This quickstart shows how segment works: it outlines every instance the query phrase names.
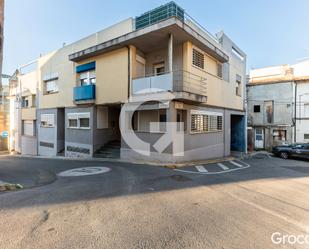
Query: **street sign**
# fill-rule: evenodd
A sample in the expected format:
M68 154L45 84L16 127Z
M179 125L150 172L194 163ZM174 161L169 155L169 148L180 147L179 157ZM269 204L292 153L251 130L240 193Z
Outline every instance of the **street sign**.
M9 136L8 132L6 131L2 131L1 133L1 137L6 138Z

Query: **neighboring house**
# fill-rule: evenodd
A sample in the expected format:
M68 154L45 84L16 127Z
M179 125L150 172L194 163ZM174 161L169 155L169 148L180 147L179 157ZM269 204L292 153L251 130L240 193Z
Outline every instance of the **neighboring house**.
M288 143L300 143L309 141L309 60L304 61L293 65L283 65L251 70L247 87L248 111L248 128L252 128L251 139L252 143L256 149L269 149L273 146Z
M37 62L34 62L28 65L20 67L10 79L10 130L11 138L10 149L22 154L29 155L37 155L37 136L36 109L37 103L36 99L38 86L38 79L39 73L36 66ZM30 71L26 71L27 67L32 67Z
M231 150L246 151L246 128L244 104L245 89L246 56L222 31L214 37L187 16L183 9L171 2L135 18L130 18L72 44L65 46L38 59L37 69L39 73L37 124L38 154L52 156L63 154L70 157L89 157L107 155L100 153L110 146L114 149L121 145L120 156L124 158L169 161L179 161L203 159L230 155ZM179 132L184 133L184 155L175 156L168 142L163 154L159 153L155 144L164 134L166 122L179 123ZM121 135L120 122L129 128L126 133L134 133L140 139L150 145L151 153L147 156L138 153L134 143L127 143ZM124 119L119 121L121 109L124 105L132 106L141 104L136 111ZM150 129L151 122L161 122L155 131Z

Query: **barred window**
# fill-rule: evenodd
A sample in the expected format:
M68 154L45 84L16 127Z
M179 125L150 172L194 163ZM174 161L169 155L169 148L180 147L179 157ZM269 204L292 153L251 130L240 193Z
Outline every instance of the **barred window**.
M211 115L197 114L192 114L191 117L191 132L195 132L222 131L223 125L223 121L222 116Z
M193 65L198 67L202 69L204 69L204 54L200 52L195 49L193 49Z

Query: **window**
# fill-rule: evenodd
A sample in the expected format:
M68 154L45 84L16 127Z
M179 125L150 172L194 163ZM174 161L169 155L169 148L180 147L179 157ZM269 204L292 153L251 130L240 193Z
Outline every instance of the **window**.
M154 75L159 75L164 74L165 70L165 66L164 63L158 63L160 64L155 64L154 67Z
M22 121L23 125L22 129L23 131L23 135L30 136L35 136L35 121L29 120L24 120Z
M90 127L90 113L69 113L67 114L68 122L68 128L85 129L89 129Z
M83 128L89 128L89 118L81 118L79 119L80 125L80 127Z
M264 120L268 123L273 123L274 114L273 111L273 106L274 102L272 101L264 101L265 111L265 116L266 120Z
M32 101L31 106L34 107L36 106L36 95L32 95Z
M160 110L159 113L159 122L166 122L167 121L166 110Z
M236 77L236 94L237 96L241 96L241 76L237 74Z
M202 69L204 69L204 54L200 52L195 49L193 49L193 62L192 62L194 66L196 66Z
M223 80L227 81L228 82L230 81L229 76L230 78L230 67L229 63L225 63L221 66L223 67L222 72L222 76Z
M44 81L45 87L45 94L48 94L58 92L58 80L56 79L51 79L53 80L48 80Z
M78 120L76 119L69 119L69 127L72 128L77 128L78 126Z
M254 105L254 111L255 113L259 113L260 111L260 105Z
M308 119L309 115L309 103L305 103L304 106L304 117L307 117Z
M304 134L304 139L309 140L309 134Z
M89 85L96 84L96 73L93 69L92 71L89 71L81 73L80 72L79 79L80 86L84 86Z
M29 102L28 97L22 97L22 108L26 108L29 107Z
M159 131L166 131L166 124L165 124L167 120L166 110L165 109L161 109L160 111L159 109L159 123L160 121Z
M41 119L40 123L41 127L54 127L54 114L41 114Z
M286 141L286 134L287 134L286 130L273 130L273 140L276 141Z
M191 114L191 132L209 132L222 131L223 127L223 119L222 115L207 113L207 115L205 111L205 115L204 113L197 113Z
M217 63L217 76L220 78L224 77L223 76L223 67L222 63L218 62Z

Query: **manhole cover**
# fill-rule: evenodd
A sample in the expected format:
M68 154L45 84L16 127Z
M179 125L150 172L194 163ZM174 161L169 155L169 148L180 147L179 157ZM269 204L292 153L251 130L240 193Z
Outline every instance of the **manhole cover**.
M65 171L59 173L58 176L65 177L83 176L99 174L106 173L110 171L110 168L106 167L86 167L82 168L77 168Z

